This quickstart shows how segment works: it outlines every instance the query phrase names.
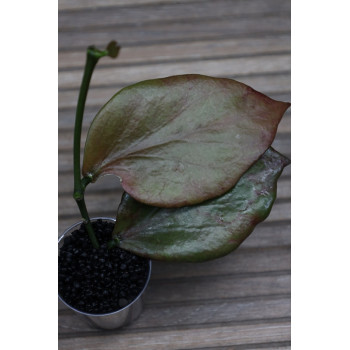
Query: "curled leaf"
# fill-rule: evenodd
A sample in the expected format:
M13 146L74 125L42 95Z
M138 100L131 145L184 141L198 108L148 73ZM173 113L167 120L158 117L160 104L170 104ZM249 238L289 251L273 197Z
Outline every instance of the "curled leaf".
M140 202L161 207L178 207L195 204L222 194L232 188L246 170L263 154L273 141L279 121L290 104L273 100L245 85L234 80L196 75L184 75L144 81L123 89L115 95L99 112L91 125L86 141L83 165L83 174L95 181L100 175L115 174L121 179L124 190Z
M186 261L193 262L209 260L220 257L227 254L239 246L249 235L257 224L265 219L269 214L276 196L277 186L277 180L285 166L289 164L289 159L270 148L265 153L241 178L234 187L222 196L209 200L197 205L178 208L161 208L143 204L124 193L121 203L118 209L116 225L113 234L118 240L120 247L140 255L154 259L173 261Z
M110 57L115 58L118 56L120 49L120 47L116 41L112 41L107 45L106 49Z

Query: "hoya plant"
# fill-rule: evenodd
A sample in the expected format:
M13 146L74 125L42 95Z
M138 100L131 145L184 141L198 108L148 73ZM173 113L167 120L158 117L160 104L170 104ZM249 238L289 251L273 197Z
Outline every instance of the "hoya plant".
M87 185L106 175L118 176L125 192L116 213L116 221L110 247L117 246L141 256L159 260L196 262L217 258L227 254L239 246L253 230L256 225L268 216L276 197L277 181L284 167L289 164L289 160L271 147L281 118L290 105L289 103L276 101L235 80L192 74L174 76L143 81L120 90L101 108L90 126L85 145L81 177L80 160L80 135L85 102L92 73L97 61L104 56L117 57L120 47L112 41L104 51L91 47L87 50L87 60L77 108L74 145L74 195L94 247L99 248L84 201L84 192Z

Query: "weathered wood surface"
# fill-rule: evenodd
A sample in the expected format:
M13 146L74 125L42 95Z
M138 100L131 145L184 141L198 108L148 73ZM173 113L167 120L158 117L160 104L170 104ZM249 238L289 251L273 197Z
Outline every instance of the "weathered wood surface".
M117 60L102 59L93 76L87 102L83 130L83 141L89 124L101 106L121 88L141 80L178 74L197 73L237 79L274 98L285 101L290 101L290 2L285 0L110 0L59 0L59 89L58 93L59 105L58 136L59 234L68 226L79 220L79 214L71 195L73 184L72 161L72 141L75 109L84 63L86 46L93 44L102 48L111 40L117 40L123 47ZM148 349L251 349L290 349L290 166L284 170L279 182L277 200L267 220L259 225L247 240L233 253L220 259L200 264L175 264L154 262L152 278L145 296L145 309L140 318L131 325L116 331L103 331L90 328L65 307L59 306L59 349ZM92 216L105 216L114 217L122 192L121 186L116 178L108 175L88 187L86 194L87 205ZM273 147L290 157L291 114L289 110L280 124Z

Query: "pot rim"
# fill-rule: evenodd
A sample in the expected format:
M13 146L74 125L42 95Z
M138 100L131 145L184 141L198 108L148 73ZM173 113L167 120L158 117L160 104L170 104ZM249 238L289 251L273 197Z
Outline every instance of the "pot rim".
M116 311L110 312L111 313L95 314L89 313L81 311L73 307L67 303L65 302L63 298L62 299L59 293L58 292L58 297L60 301L61 301L70 309L80 314L85 315L91 317L100 317L114 315L123 311L129 308L140 299L142 295L146 289L150 280L151 273L152 267L152 263L151 259L146 258L149 262L149 270L148 274L147 279L143 288L135 299L124 307ZM63 240L65 235L70 231L76 227L80 226L84 221L83 219L67 228L59 237L58 242L58 244ZM90 219L91 221L102 220L106 220L116 222L116 219L107 217L94 217Z

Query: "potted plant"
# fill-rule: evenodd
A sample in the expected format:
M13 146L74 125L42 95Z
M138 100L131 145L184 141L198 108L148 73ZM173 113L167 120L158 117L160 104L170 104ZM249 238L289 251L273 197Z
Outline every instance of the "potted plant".
M284 167L289 164L289 159L271 148L280 120L290 104L274 100L237 81L200 75L183 75L145 81L126 87L114 95L100 110L91 124L85 144L83 164L80 170L80 136L86 96L94 67L102 56L118 56L119 46L112 41L104 51L90 46L87 51L87 59L77 107L74 140L74 196L83 220L66 231L60 239L59 274L59 293L61 300L80 314L88 317L95 325L106 328L118 327L137 317L141 308L141 296L149 280L152 259L172 261L200 262L221 257L236 249L253 230L256 225L268 216L276 197L277 181ZM118 176L125 191L114 219L90 219L84 200L84 192L87 186L107 173Z

